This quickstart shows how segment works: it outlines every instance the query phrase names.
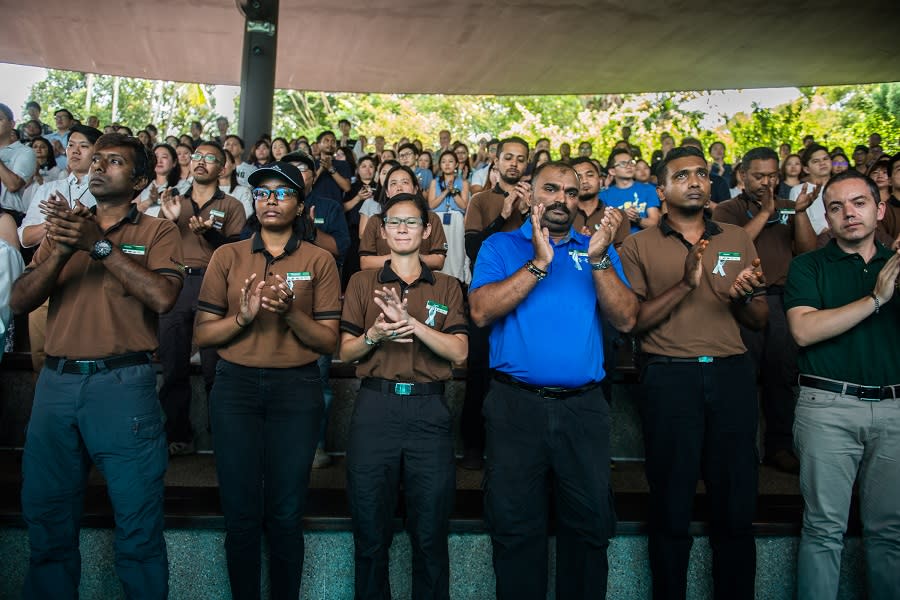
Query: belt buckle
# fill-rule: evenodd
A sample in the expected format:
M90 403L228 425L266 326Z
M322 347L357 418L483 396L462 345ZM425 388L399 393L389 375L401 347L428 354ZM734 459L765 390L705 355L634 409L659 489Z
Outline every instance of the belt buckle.
M714 357L710 356L701 356L697 359L699 363L713 363L714 361Z
M412 395L413 389L413 383L394 383L394 393L398 395Z
M70 362L74 362L78 369L79 374L86 375L91 375L97 372L98 368L97 367L96 361L90 360L77 360Z

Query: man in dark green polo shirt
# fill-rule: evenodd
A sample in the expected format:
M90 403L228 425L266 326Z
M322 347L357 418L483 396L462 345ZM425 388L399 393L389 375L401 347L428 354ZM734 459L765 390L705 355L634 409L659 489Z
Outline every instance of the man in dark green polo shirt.
M852 169L831 179L823 191L825 214L834 237L824 248L797 257L791 265L785 292L785 307L791 332L800 347L800 393L795 414L794 443L801 464L800 481L805 507L798 562L798 599L834 598L837 594L842 550L853 486L858 473L869 591L872 600L895 598L900 586L900 355L900 301L893 300L900 270L900 251L893 252L875 240L875 230L886 208L873 181Z

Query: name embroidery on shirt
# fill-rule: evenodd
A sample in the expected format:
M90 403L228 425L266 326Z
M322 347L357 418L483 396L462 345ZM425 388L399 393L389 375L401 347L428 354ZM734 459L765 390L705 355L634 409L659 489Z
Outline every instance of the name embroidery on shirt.
M735 261L741 261L741 252L719 252L717 263L712 273L720 275L721 277L725 277L726 275L724 268L726 262Z
M312 277L310 272L288 272L286 275L286 282L289 288L293 291L294 287L294 282L299 281L311 281Z

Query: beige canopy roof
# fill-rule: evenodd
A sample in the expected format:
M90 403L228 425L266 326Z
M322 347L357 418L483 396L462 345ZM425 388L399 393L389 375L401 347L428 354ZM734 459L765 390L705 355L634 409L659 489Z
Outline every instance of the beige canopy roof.
M281 0L276 81L278 87L327 91L472 94L579 94L766 87L874 82L900 80L900 61L897 56L900 3L896 0L816 0L737 2L698 0L610 0L594 2L571 0L372 0ZM0 0L6 26L0 38L0 61L29 65L144 78L239 85L244 21L233 0L49 0L32 1Z

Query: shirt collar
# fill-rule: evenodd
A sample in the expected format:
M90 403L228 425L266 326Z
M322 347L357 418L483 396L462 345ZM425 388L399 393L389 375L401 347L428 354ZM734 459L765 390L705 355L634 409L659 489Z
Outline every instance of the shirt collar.
M860 256L858 253L845 253L838 245L836 240L833 236L823 249L826 258L832 262L836 262L849 259ZM876 239L875 241L876 251L871 262L875 260L887 260L892 256L893 252Z
M221 199L225 197L225 193L217 186L215 191L210 201ZM183 195L184 199L192 200L193 184L191 184L188 188Z
M137 205L132 203L129 211L124 218L111 227L105 230L104 233L109 233L117 229L127 222L133 225L137 225L140 221L143 213L138 209ZM97 208L97 204L89 208L90 213L96 216Z
M300 246L301 242L295 231L293 231L288 241L285 245L283 255L287 255L291 254ZM251 243L251 253L267 252L259 231L254 233Z
M81 184L79 183L76 176L74 172L71 172L66 179L67 183L71 186L72 185L80 186L87 185L90 179L90 172L86 173L82 178Z
M707 239L722 232L721 227L716 223L704 215L704 232L701 239ZM659 227L662 232L665 236L675 235L683 240L682 234L670 226L668 220L668 215L664 214L660 220Z
M558 242L553 243L554 246L559 246L574 241L581 242L588 238L575 231L574 227L570 227L569 232ZM528 214L523 217L524 221L522 225L519 229L519 234L530 241L532 237L532 228L530 214Z
M391 267L391 260L387 260L379 273L378 278L379 283L388 283L398 281L405 284L401 278L395 273ZM408 285L413 285L419 281L427 281L429 284L434 285L435 279L432 271L420 259L421 272L416 281Z

